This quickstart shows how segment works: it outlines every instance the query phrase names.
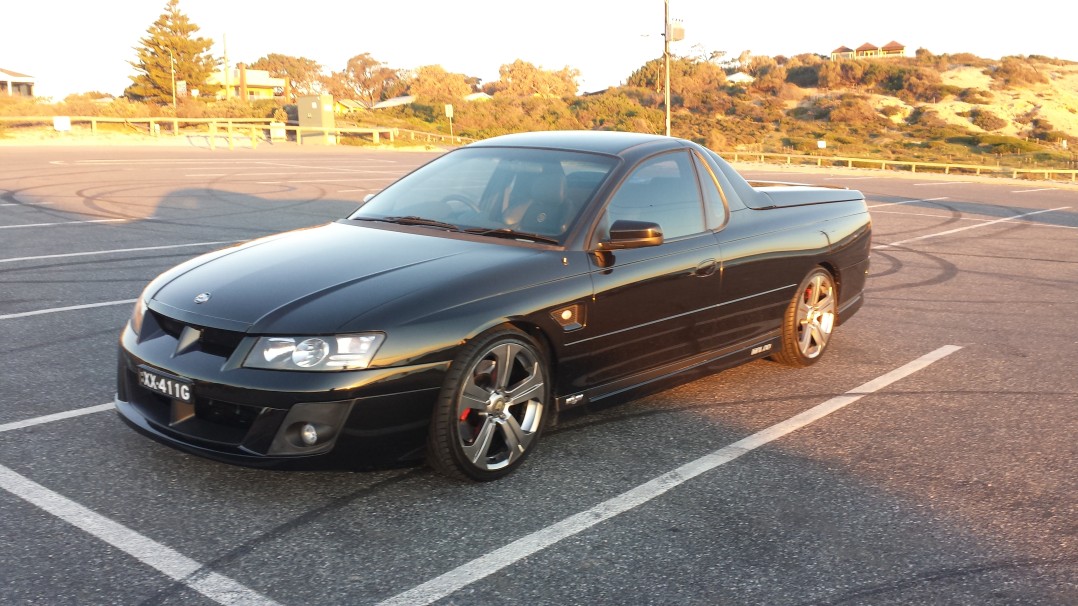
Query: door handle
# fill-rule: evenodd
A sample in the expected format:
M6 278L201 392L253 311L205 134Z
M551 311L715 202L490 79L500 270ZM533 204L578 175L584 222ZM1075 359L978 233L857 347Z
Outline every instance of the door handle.
M715 273L718 268L718 262L714 259L707 259L699 263L693 273L694 276L699 277L706 277Z

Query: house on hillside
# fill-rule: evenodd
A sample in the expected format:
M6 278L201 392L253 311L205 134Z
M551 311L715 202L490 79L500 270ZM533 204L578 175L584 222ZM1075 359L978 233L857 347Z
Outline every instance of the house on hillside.
M879 56L880 48L870 43L865 43L857 48L855 51L855 58L870 58Z
M365 105L358 101L353 99L336 99L334 105L334 113L339 114L346 114L367 109Z
M830 57L832 61L836 61L840 59L853 59L855 56L855 51L847 46L841 46L830 53Z
M264 70L247 69L245 65L241 63L234 68L218 70L210 75L206 83L222 87L216 95L218 99L238 98L250 100L269 99L286 95L287 82L286 78L275 78L270 76L268 71Z
M726 77L726 82L733 85L744 86L753 82L756 79L750 75L743 72L737 72Z
M886 45L879 47L870 43L866 43L860 46L856 49L852 49L846 46L841 46L830 53L830 60L835 61L846 59L854 59L888 57L904 57L906 53L906 46L896 41L891 41Z
M897 56L905 56L905 45L901 44L896 41L892 41L880 48L880 56L886 57Z
M30 97L34 96L33 90L35 85L35 79L31 76L0 68L0 95L11 96Z

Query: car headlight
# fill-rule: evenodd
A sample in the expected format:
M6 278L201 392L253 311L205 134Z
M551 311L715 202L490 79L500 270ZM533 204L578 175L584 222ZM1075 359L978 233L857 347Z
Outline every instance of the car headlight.
M385 338L383 333L361 333L344 335L304 337L260 337L244 361L243 366L249 368L302 371L335 371L363 369L368 366Z
M143 320L148 310L145 300L146 298L144 291L135 302L130 319L130 326L135 335L140 335L142 328Z

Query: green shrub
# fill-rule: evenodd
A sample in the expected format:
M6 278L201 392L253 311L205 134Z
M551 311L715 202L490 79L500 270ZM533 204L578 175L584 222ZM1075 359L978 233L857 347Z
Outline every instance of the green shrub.
M990 104L993 100L992 94L981 89L973 88L967 88L961 90L958 94L958 98L965 103L976 104Z
M1007 121L997 116L988 110L980 109L974 109L969 112L971 122L976 126L986 131L992 131L1001 129L1008 125Z

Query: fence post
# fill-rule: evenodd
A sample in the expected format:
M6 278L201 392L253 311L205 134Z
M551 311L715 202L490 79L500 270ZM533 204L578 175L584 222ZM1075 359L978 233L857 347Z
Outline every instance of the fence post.
M253 124L250 128L250 136L252 150L257 148L256 128Z
M179 135L178 128L178 119L173 119L172 122L172 133L174 137Z
M210 121L210 129L209 142L211 151L216 149L217 124L216 121Z
M227 123L227 130L228 146L229 150L234 150L234 142L233 123L230 119Z

